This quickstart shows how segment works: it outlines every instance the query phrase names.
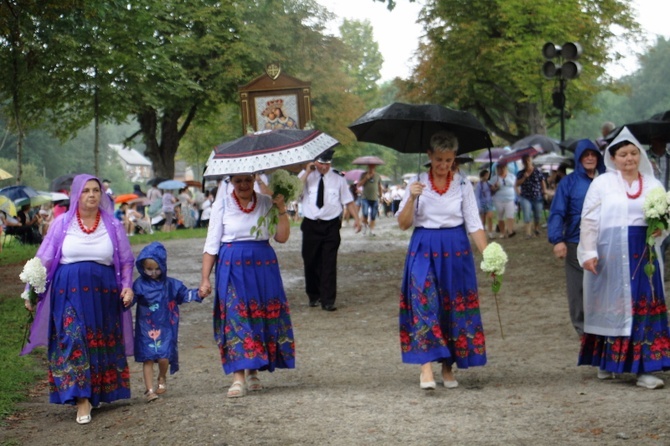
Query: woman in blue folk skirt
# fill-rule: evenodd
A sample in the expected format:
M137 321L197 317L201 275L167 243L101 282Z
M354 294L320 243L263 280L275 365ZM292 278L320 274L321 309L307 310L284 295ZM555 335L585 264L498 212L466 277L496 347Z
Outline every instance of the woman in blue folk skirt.
M403 363L421 364L420 389L432 389L436 388L431 362L441 362L443 383L446 388L458 387L453 371L453 363L460 369L486 364L485 337L480 313L474 256L467 234L471 236L480 252L486 248L487 243L471 183L453 168L459 142L451 132L440 132L432 136L428 155L431 162L429 171L420 175L407 189L397 214L400 228L404 230L414 226L406 260L400 298L400 338Z
M36 317L31 329L30 341L22 353L26 353L39 345L48 345L50 403L77 405L77 424L88 424L91 420L91 408L102 402L110 403L119 399L130 398L129 371L126 356L133 354L132 322L130 313L127 309L133 298L132 288L133 256L124 228L113 216L113 202L103 191L100 180L90 175L79 175L73 179L70 198L70 210L54 221L37 254L47 270L47 292L40 296ZM26 306L31 309L30 301L26 301Z
M202 297L208 296L212 290L209 276L216 263L214 315L214 334L219 347L223 369L226 374L233 374L233 382L226 395L231 398L244 396L247 390L254 391L263 389L257 371L273 371L277 368L294 368L295 350L289 306L286 298L275 252L270 243L267 228L263 228L262 235L257 238L251 231L260 216L264 216L273 205L277 205L279 217L274 240L280 243L287 242L290 232L290 224L283 197L279 194L274 200L269 196L254 192L254 177L250 175L233 175L230 179L233 191L227 194L227 188L220 188L212 208L203 257L202 276L199 292Z
M651 373L670 369L670 338L663 282L659 263L655 261L655 270L650 280L644 268L649 262L649 248L646 235L647 225L642 207L650 191L663 187L653 174L653 169L644 149L625 126L607 148L605 158L607 172L594 179L586 195L582 213L578 259L584 270L584 304L585 324L578 364L598 367L597 377L602 380L614 379L619 373L637 374L636 385L648 389L656 389L664 386L663 380ZM659 245L663 235L659 231L655 235Z

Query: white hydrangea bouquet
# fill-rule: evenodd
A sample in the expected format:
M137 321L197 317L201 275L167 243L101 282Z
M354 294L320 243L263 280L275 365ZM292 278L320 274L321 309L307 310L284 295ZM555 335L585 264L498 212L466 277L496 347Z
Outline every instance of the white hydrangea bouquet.
M23 346L29 338L30 327L34 319L34 310L38 300L38 294L46 292L47 276L47 271L39 258L34 257L25 264L23 269L19 276L20 280L28 285L27 289L21 294L21 298L29 301L33 310L29 312L25 328Z
M268 186L273 192L273 198L280 194L284 196L284 201L287 206L301 194L302 190L302 182L297 176L290 174L287 170L279 169L273 172ZM277 207L273 205L266 214L259 217L256 226L251 227L251 234L258 238L262 233L263 227L267 224L268 233L270 237L274 236L279 219L279 212Z
M492 278L492 290L494 295L501 333L501 336L504 340L504 334L498 304L497 295L501 287L506 265L508 261L508 257L501 245L495 242L491 242L483 251L483 259L480 266L481 266L482 271L489 273Z
M663 188L659 187L651 190L647 195L643 204L643 213L648 226L646 233L646 238L647 250L649 251L648 262L644 268L646 274L649 278L650 282L655 270L654 260L658 257L654 248L656 241L654 233L668 229L670 220L670 193L666 193Z
M33 307L37 304L38 294L46 292L46 286L47 272L40 259L36 257L34 257L26 263L19 277L22 282L28 284L28 288L21 294L22 298L29 301Z

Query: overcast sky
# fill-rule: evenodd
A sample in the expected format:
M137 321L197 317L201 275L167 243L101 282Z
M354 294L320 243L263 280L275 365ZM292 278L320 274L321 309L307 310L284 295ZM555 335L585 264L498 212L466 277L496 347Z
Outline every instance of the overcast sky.
M407 0L396 0L396 7L392 12L388 11L385 4L368 0L316 0L339 17L360 20L369 20L373 27L374 37L385 60L381 72L383 82L395 77L408 78L413 65L412 58L417 47L417 43L422 31L420 26L416 23L422 0L411 3ZM635 0L631 3L636 6L638 19L652 40L655 35L670 37L670 25L668 18L670 11L670 0ZM611 73L616 76L630 73L637 68L635 56L631 55L627 60L611 68ZM338 34L337 29L342 19L333 24L332 33ZM620 51L623 52L631 46L625 44Z

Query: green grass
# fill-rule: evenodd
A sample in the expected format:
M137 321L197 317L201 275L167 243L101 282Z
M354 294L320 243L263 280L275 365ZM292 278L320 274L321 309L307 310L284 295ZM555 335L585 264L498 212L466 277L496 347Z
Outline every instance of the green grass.
M19 296L9 294L0 287L0 420L4 420L16 410L16 404L27 399L29 390L37 380L46 378L45 349L40 349L26 357L19 356L23 341L25 327L27 319L27 313ZM199 228L173 231L168 233L159 232L149 235L136 235L130 238L131 245L145 245L153 241L159 241L196 238L205 240L207 228ZM37 246L22 245L14 240L4 246L0 258L0 268L10 265L22 264L34 256L37 250Z
M46 376L46 372L43 364L44 352L39 352L23 357L19 356L28 314L22 304L17 298L9 299L4 296L0 296L0 419L4 419L14 411L16 403L26 399L28 390L37 380Z
M24 245L15 240L12 240L4 246L2 251L0 254L0 266L9 265L19 263L23 263L34 256L37 250L37 246L33 245ZM2 242L1 238L0 242Z

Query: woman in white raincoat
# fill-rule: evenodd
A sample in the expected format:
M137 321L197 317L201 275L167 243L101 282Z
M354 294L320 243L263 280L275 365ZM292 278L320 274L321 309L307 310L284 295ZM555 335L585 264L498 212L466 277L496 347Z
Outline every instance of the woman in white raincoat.
M578 258L584 269L584 301L585 325L578 365L598 366L598 379L613 379L617 373L637 373L637 386L652 389L663 387L664 382L650 373L670 369L670 340L662 276L657 262L651 284L644 267L649 259L646 242L646 224L642 207L646 196L651 190L662 186L654 177L651 165L644 150L625 126L608 147L604 156L607 172L594 179L587 193L583 207Z

